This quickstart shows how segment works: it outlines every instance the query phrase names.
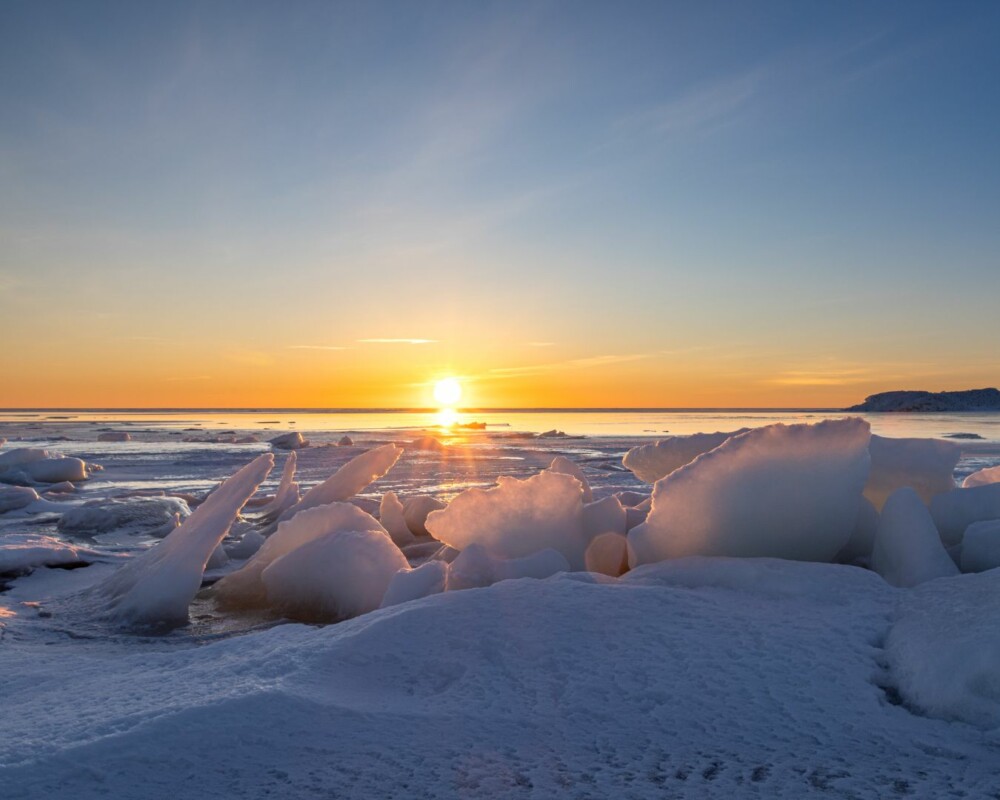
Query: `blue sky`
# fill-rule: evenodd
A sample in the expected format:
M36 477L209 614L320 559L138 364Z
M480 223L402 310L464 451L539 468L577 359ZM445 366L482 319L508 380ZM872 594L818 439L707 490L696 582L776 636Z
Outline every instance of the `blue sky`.
M115 404L126 381L137 399L189 394L194 406L221 403L233 381L248 404L401 405L422 374L458 373L486 402L539 405L528 382L507 377L531 374L541 398L580 397L580 405L827 405L889 387L950 388L998 383L996 306L1000 282L1000 46L1000 3L25 3L7 1L0 9L0 331L9 348L0 367L19 378L17 390L0 390L2 405ZM427 345L360 343L375 338L429 338ZM261 375L270 370L288 389L284 404ZM333 384L350 403L327 400Z

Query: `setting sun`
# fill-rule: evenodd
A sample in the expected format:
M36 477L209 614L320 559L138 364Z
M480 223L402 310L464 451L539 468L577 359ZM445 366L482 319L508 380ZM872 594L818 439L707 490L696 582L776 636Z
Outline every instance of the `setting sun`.
M462 389L460 384L455 378L447 378L436 382L434 387L433 394L435 401L442 406L447 407L452 407L460 400L462 393Z

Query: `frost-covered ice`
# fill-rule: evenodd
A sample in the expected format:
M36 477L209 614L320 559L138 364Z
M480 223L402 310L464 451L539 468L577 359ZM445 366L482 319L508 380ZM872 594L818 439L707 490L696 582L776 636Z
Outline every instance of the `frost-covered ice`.
M33 488L18 486L7 486L0 484L0 514L10 511L20 509L30 505L41 498Z
M582 495L584 503L589 503L593 501L593 493L590 484L583 471L575 462L564 456L557 456L552 462L548 468L552 472L571 475L579 480L582 488Z
M386 492L381 498L379 510L379 522L398 546L403 547L414 542L415 538L413 533L407 523L404 507L394 492ZM426 513L422 517L426 520Z
M187 503L177 498L162 497L158 498L131 498L123 500L95 500L67 509L58 522L58 529L61 533L74 536L91 536L127 528L134 531L151 532L165 527L176 518L186 519L191 513Z
M277 449L288 450L297 450L308 446L309 442L305 440L301 433L297 431L287 433L277 436L269 440L272 445Z
M938 578L952 576L958 573L957 567L945 549L927 507L914 489L906 487L896 490L887 500L880 514L871 559L872 567L893 586L910 587Z
M689 463L699 456L712 450L734 436L744 433L749 429L743 428L729 432L701 433L684 436L674 436L661 439L655 443L638 446L629 450L623 460L624 466L630 470L642 481L652 484L679 468Z
M481 544L491 555L503 558L519 558L549 547L561 553L575 570L583 568L587 542L583 522L584 509L580 482L572 476L546 470L524 481L503 476L497 479L497 487L487 490L472 488L456 496L445 509L432 512L427 519L427 530L438 540L462 550L473 544Z
M49 536L26 533L11 533L0 535L0 576L20 573L44 566L60 566L85 563L94 557L93 551L69 544L59 539Z
M687 555L770 556L801 560L831 561L848 542L858 518L862 489L869 475L868 424L857 418L806 425L776 425L735 436L716 448L657 482L652 497L652 508L645 523L629 531L630 562L633 566Z
M491 555L487 549L478 543L473 543L460 552L449 566L447 585L448 590L458 590L486 587L503 580L526 578L541 579L570 570L570 565L561 553L549 547L519 558L499 558Z
M953 442L933 439L901 438L890 438L873 435L869 445L871 460L871 473L865 489L865 496L880 510L889 496L901 487L910 487L918 493L925 503L930 503L934 496L954 488L954 471L961 454L961 448Z
M260 518L265 521L274 520L290 508L298 503L300 499L300 488L295 479L297 460L297 453L293 450L287 457L284 464L281 480L278 488L271 502L259 509Z
M402 512L407 529L414 535L430 535L425 523L428 515L433 512L445 508L446 504L441 500L432 496L422 494L407 498L403 504Z
M98 442L126 442L132 439L131 434L125 431L107 431L99 434L97 438Z
M867 498L862 497L855 526L847 543L835 559L840 562L849 563L866 559L871 555L879 522L879 513Z

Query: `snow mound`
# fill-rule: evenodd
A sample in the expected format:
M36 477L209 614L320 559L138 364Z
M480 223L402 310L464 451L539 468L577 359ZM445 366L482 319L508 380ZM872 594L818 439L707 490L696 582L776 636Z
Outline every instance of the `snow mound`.
M919 495L911 487L904 487L895 491L886 502L880 515L872 553L872 567L891 585L899 587L911 587L936 578L958 575L958 569L944 548L930 514Z
M897 618L886 641L886 658L897 689L905 701L928 715L989 728L1000 727L1000 628L996 625L1000 615L1000 570L974 575L965 575L926 584L901 597Z
M345 446L353 446L353 440L349 436L345 435L340 438L337 444L342 447Z
M426 520L430 513L445 508L446 504L440 500L430 495L415 495L407 499L403 504L403 513L406 526L413 535L430 535L426 525Z
M966 488L958 488L937 496L932 500L930 508L932 516L944 544L949 547L959 544L967 527L973 523L995 519L1000 519L1000 484L995 483Z
M922 438L888 438L872 434L869 449L871 460L871 472L863 493L879 511L890 495L901 487L911 487L917 492L925 503L929 503L934 495L954 489L954 471L961 454L961 447L952 442Z
M385 608L425 597L445 591L448 574L448 564L443 561L431 560L413 569L401 569L392 578L380 604L380 608Z
M23 508L40 499L38 493L33 489L28 487L14 486L6 486L0 485L0 514Z
M79 481L88 479L88 465L83 460L35 448L19 448L0 454L0 481L11 483L60 483L66 481Z
M87 564L89 558L95 555L92 551L74 546L53 537L27 533L11 533L0 536L0 575L15 575L28 572L35 568L45 566L64 566L70 564Z
M177 498L163 497L159 498L116 500L94 500L66 511L60 519L57 526L60 532L69 535L92 536L125 528L131 529L135 532L150 532L162 528L173 521L176 515L183 520L190 516L191 512L186 502Z
M5 472L32 462L49 458L49 451L37 448L16 448L0 454L0 473Z
M327 505L310 508L279 524L276 530L241 569L222 578L212 589L221 608L255 608L268 606L268 596L261 578L265 569L278 559L298 549L311 542L341 531L371 531L386 534L385 530L373 517L351 503L332 503Z
M414 536L407 524L404 511L404 507L394 492L386 492L382 497L379 508L379 521L397 546L404 547L414 542Z
M400 570L408 568L407 560L384 531L350 530L331 533L311 541L276 560L264 569L261 575L270 608L292 619L311 622L333 622L365 614L378 608L394 575Z
M403 449L394 444L387 444L360 454L345 464L327 480L311 488L299 502L289 508L279 517L280 521L291 519L295 514L310 508L346 501L386 474L395 464L403 453Z
M286 459L283 469L281 480L278 488L272 501L260 509L260 517L262 521L271 521L277 519L280 515L299 502L300 498L299 486L295 479L297 464L297 453L293 450Z
M1000 483L1000 465L994 467L986 468L973 473L966 477L962 484L962 488L970 488L987 485L995 483Z
M585 475L582 470L575 462L564 456L556 456L548 468L549 471L558 473L571 475L579 480L582 487L584 503L589 503L593 501L593 493L590 485Z
M963 572L980 572L1000 567L1000 519L974 523L966 528L962 541L961 550L961 567Z
M426 527L434 538L462 551L474 544L480 544L493 556L503 558L519 558L547 548L561 552L573 569L584 569L584 553L587 543L583 526L583 505L580 483L574 476L548 471L543 471L525 480L504 476L499 477L495 488L485 490L477 488L469 489L456 496L445 509L432 512L427 518Z
M662 439L654 443L634 447L627 452L623 459L623 465L630 470L642 481L652 484L679 468L689 463L702 454L712 450L734 436L746 433L749 429L743 428L738 430L729 432L701 433L685 436L673 436Z
M187 621L189 604L199 589L203 572L209 559L229 530L244 505L271 471L274 463L273 454L260 456L221 484L184 522L157 545L131 560L104 582L91 591L103 600L107 614L116 622L129 625L177 625Z
M297 431L282 434L269 440L275 449L292 450L297 450L308 446L309 442L305 440L301 433Z
M472 544L460 553L449 566L447 586L448 590L458 590L486 587L503 580L527 578L544 579L561 572L568 572L571 566L562 554L550 548L537 551L523 557L507 559L494 557L482 545Z
M631 566L690 555L777 557L796 560L831 561L848 542L858 518L862 489L868 477L868 423L855 418L821 422L814 425L773 425L756 429L735 437L657 482L652 495L652 508L646 521L628 532Z

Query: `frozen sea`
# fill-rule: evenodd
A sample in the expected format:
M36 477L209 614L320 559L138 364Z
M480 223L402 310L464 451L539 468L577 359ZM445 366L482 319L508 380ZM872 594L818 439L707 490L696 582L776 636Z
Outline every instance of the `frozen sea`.
M468 487L490 487L501 474L528 478L562 454L581 466L598 498L622 490L650 491L620 463L629 447L664 436L843 417L843 412L818 410L476 411L458 413L457 426L442 428L437 412L195 411L0 411L0 438L10 447L45 447L104 467L71 493L50 497L46 511L0 513L0 536L28 533L51 536L88 550L89 567L69 570L44 568L0 581L0 795L6 798L369 797L1000 797L1000 737L991 706L1000 703L997 673L978 689L986 722L972 722L900 695L902 667L887 644L896 624L927 604L949 606L927 592L893 589L872 572L854 567L760 559L689 559L644 567L619 580L572 574L438 595L329 626L300 625L265 616L222 615L207 601L195 600L190 625L156 638L104 629L66 606L75 595L157 541L142 524L88 535L65 536L56 525L64 510L90 502L165 494L202 495L270 447L268 438L299 430L312 446L298 451L298 480L306 490L355 456L380 444L436 437L448 450L408 449L393 470L359 495L358 504L373 510L385 491L451 498ZM1000 414L867 414L873 433L894 437L953 437L963 452L955 478L1000 463ZM961 623L966 593L982 589L961 577L951 618ZM277 466L259 492L274 493L286 454L277 450ZM951 644L931 638L906 652L943 651ZM996 641L987 637L979 657L1000 659ZM98 441L111 431L130 433L131 441Z

